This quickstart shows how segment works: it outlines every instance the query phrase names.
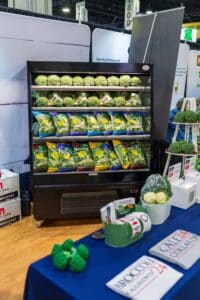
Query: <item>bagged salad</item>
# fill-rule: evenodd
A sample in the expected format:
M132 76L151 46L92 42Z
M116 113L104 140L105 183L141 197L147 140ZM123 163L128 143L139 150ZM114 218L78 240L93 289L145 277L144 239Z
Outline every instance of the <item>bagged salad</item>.
M131 142L133 143L127 143L128 155L129 159L131 163L130 169L140 168L146 166L146 164L145 157L141 148L138 144Z
M109 92L99 92L99 105L102 106L110 107L114 106L114 100L111 96Z
M74 100L74 104L75 106L79 106L83 107L87 106L87 93L83 92L79 92L81 93L78 93L78 96L77 94Z
M124 116L127 122L127 134L130 134L128 135L144 132L143 125L143 121L141 113L124 113Z
M115 151L116 152L120 162L123 169L129 169L129 168L131 164L131 163L128 156L128 151L126 147L125 146L122 141L114 140L112 141Z
M112 126L111 121L109 115L105 112L98 112L96 115L98 122L100 125L101 130L104 135L111 135L112 133Z
M36 119L39 125L39 137L44 138L42 137L51 136L55 135L56 129L52 120L49 114L50 113L44 113L36 111L31 112Z
M75 154L75 158L78 172L79 171L92 171L94 168L94 163L93 161L91 152L87 143L82 143L84 144L78 143L74 143L73 145Z
M146 162L147 162L148 167L150 167L151 157L151 147L150 149L151 145L148 143L150 142L144 141L143 142L139 142L139 144L144 154Z
M47 172L50 173L58 172L59 168L60 169L62 161L62 156L58 148L56 143L47 142L48 152L48 168Z
M121 165L118 157L113 148L111 144L107 142L107 143L104 144L104 148L107 154L107 158L108 156L110 170L117 170L121 169Z
M143 114L143 123L144 131L146 132L150 132L151 128L151 118L149 114Z
M64 113L51 112L50 115L52 116L54 124L56 128L56 135L59 136L64 136L69 134L70 129L69 124L69 120L66 114Z
M48 165L48 151L46 146L44 145L34 145L33 148L33 168L34 172L43 172L47 171Z
M68 115L70 122L70 135L75 136L83 135L87 135L87 127L86 120L83 115L82 113L68 113Z
M57 149L58 147L61 157L61 164L59 170L61 172L67 172L76 170L76 166L75 155L73 147L69 144L57 144Z
M127 133L127 128L126 121L122 113L116 112L111 112L109 113L111 120L112 127L113 133L113 135L122 135Z
M63 106L63 98L56 92L52 92L54 93L49 94L49 101L48 106L52 106L61 107Z
M107 154L104 147L104 143L100 142L89 142L89 145L93 155L94 164L95 168L94 169L95 171L99 171L108 170L109 168L109 161L107 155Z
M102 135L102 133L101 128L95 115L91 113L84 114L85 117L87 122L88 136L91 136Z
M131 93L128 97L126 102L126 106L131 107L137 107L142 106L142 101L140 95L136 93Z

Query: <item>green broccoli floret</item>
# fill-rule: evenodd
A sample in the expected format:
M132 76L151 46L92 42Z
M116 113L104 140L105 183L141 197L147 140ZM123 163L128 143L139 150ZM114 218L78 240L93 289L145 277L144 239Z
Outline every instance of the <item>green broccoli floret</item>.
M195 152L195 148L193 144L191 143L186 143L182 145L182 152L186 153L187 154L191 154Z
M77 247L77 251L79 255L83 257L83 258L87 260L89 256L89 249L83 244L81 244Z
M194 123L197 122L197 114L193 111L186 111L185 114L185 121L190 123Z
M107 86L107 80L105 76L100 75L96 77L95 80L95 85L98 86Z
M119 84L119 78L116 76L110 76L107 78L108 84L108 86L118 86Z
M51 252L51 256L55 256L54 255L63 251L62 245L58 244L54 244L54 245Z
M71 271L76 272L80 272L84 270L86 266L86 262L78 253L74 253L76 254L73 254L70 260L69 264Z
M168 152L175 153L181 153L182 151L182 146L179 142L175 142L171 144L168 149L170 151Z
M51 85L54 86L60 86L61 82L60 81L60 77L57 75L51 74L53 75L49 75L48 78L48 85L51 86Z
M121 106L125 106L126 102L125 98L121 96L118 96L114 98L115 106L120 107Z
M65 251L62 251L57 253L52 257L53 259L53 266L57 269L62 271L65 270L68 264L70 257L70 253Z
M142 83L141 79L138 77L135 76L131 78L131 84L130 82L131 86L140 86Z
M130 86L131 82L131 78L130 75L121 75L120 78L120 86Z
M38 75L35 79L35 84L37 85L46 86L47 84L48 79L46 75Z
M69 239L67 239L67 241L66 239L62 245L62 249L68 251L72 251L70 250L74 247L74 243L73 240Z
M84 79L84 82L85 86L94 86L94 77L90 76L86 76Z
M177 112L174 118L174 122L180 123L184 123L185 121L185 112Z
M76 86L83 86L84 84L83 78L80 76L77 76L73 77L73 85Z
M95 96L91 96L89 97L88 97L87 101L87 105L91 107L94 107L99 106L99 98Z
M69 97L67 96L63 98L63 105L67 107L73 107L74 105L74 99L71 97Z
M63 77L62 75L60 79L61 81L61 85L64 86L72 86L72 77L68 75L63 75Z
M49 101L47 97L40 97L39 95L38 99L37 97L35 102L37 106L48 106Z

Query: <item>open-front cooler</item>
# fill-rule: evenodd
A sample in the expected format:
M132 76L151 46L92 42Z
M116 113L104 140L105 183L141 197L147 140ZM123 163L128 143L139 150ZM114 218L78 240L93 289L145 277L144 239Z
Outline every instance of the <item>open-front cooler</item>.
M98 215L100 207L122 195L129 194L137 194L144 181L151 171L153 118L152 75L152 66L145 64L116 64L65 62L28 62L29 108L31 172L34 207L34 216L36 220L61 219L76 217L88 217ZM68 158L73 156L73 165L69 164ZM46 163L39 164L45 156Z

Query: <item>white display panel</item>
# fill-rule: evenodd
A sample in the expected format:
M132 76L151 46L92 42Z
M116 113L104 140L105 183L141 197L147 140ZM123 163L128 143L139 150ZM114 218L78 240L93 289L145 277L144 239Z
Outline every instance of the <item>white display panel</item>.
M190 51L189 52L188 71L187 90L187 97L193 97L200 98L200 51L192 50Z
M130 44L131 35L123 33L97 28L93 31L92 36L92 60L93 62L114 63L126 63L128 62L128 58L129 56L128 51Z
M26 67L26 60L67 61L78 61L89 62L90 38L90 30L88 26L80 24L59 21L6 13L1 12L0 15L0 105L0 168L9 166L20 172L27 170L27 166L22 164L29 154L28 144L28 114L27 105L28 101L27 92Z

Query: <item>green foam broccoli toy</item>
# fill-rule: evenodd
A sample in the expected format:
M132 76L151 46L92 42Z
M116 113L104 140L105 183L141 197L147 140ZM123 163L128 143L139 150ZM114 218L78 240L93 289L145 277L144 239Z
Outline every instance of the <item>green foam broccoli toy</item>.
M55 268L61 271L66 270L69 265L70 270L74 272L81 272L84 270L86 266L86 262L89 256L89 249L83 244L81 244L77 247L74 246L74 242L70 239L68 239L62 244L54 244L54 245L52 249L51 254L53 265Z

